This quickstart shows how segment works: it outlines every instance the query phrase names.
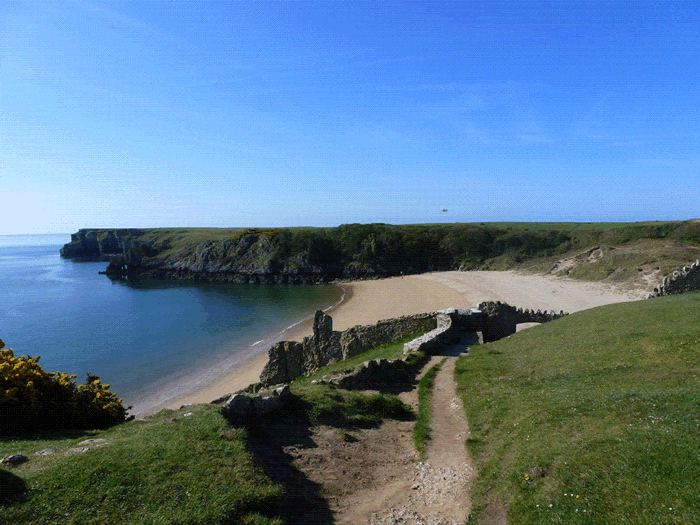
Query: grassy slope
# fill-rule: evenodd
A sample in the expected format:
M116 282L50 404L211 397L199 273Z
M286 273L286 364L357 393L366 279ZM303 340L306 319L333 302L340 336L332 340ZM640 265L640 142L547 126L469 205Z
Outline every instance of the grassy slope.
M403 344L425 333L420 332L413 335L405 337L395 342L369 350L351 358L320 369L311 375L298 378L291 385L292 391L310 404L308 411L308 418L313 423L317 422L341 426L351 426L364 427L378 424L382 419L389 418L401 419L414 417L409 408L396 395L373 393L367 394L360 391L350 391L337 388L333 385L325 385L311 382L332 375L349 371L369 360L380 359L397 359L403 356ZM410 362L418 367L426 355L420 353Z
M246 434L244 430L230 428L213 406L190 407L193 415L184 418L185 411L164 411L144 421L133 421L107 430L82 434L48 434L0 441L0 458L19 451L31 458L27 464L7 470L26 484L29 494L25 501L0 506L0 524L42 524L47 523L88 524L142 523L146 524L197 523L221 524L232 523L279 524L278 520L265 516L275 509L280 490L261 474L246 450ZM83 440L104 438L108 442L100 447L91 446L87 453L70 455L70 450ZM47 448L53 448L57 454L41 457L33 453Z
M700 423L700 293L607 306L581 312L494 343L477 347L458 363L456 375L472 430L470 447L480 467L480 477L474 495L476 514L498 501L507 505L509 525L555 523L619 524L630 523L700 523L700 469L698 439Z
M248 451L249 432L241 428L231 428L213 405L198 405L175 411L163 411L145 420L126 423L105 431L78 431L40 434L0 439L0 458L20 452L32 459L19 467L0 469L0 524L41 524L46 523L95 524L144 523L153 524L192 523L225 524L282 524L275 515L282 488L272 483L255 463ZM349 430L377 425L385 418L413 419L412 411L394 395L342 390L330 385L310 384L310 378L300 378L292 387L302 400L299 409L279 416L306 420L310 424L325 423ZM370 359L400 357L405 340L366 352L343 363L321 370L313 378ZM105 439L106 445L88 445L89 451L80 455L70 451L86 439ZM13 499L23 491L29 495L9 504L3 501L6 491ZM36 457L35 452L51 448L56 454Z

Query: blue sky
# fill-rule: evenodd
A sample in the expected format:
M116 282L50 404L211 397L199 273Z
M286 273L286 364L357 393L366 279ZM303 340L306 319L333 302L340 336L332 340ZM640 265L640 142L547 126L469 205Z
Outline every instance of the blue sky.
M464 1L460 2L290 2L102 2L0 2L0 234L76 231L79 227L238 226L331 226L353 222L423 223L509 220L532 221L623 221L700 218L700 15L695 2Z

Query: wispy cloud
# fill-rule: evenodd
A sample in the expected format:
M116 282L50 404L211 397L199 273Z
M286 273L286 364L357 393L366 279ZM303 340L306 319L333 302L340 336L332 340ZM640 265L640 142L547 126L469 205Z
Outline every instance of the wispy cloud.
M157 38L164 41L175 42L173 35L153 24L148 23L140 19L128 16L121 12L112 8L112 6L118 6L120 3L111 3L107 4L94 2L87 0L74 0L75 5L93 14L101 17L112 24L129 30L130 31L135 31L143 35Z

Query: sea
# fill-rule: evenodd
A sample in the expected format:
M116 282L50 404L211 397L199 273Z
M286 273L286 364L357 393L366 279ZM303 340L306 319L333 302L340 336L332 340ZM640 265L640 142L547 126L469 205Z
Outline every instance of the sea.
M71 239L69 234L0 236L0 338L16 355L40 356L40 363L47 372L59 371L77 375L76 383L82 383L87 373L97 375L133 409L134 414L165 403L177 395L190 393L223 376L257 354L264 353L276 341L283 340L286 333L312 317L317 309L328 309L342 302L344 291L339 285L251 285L173 281L114 281L98 273L106 268L107 262L81 262L60 258L59 249Z

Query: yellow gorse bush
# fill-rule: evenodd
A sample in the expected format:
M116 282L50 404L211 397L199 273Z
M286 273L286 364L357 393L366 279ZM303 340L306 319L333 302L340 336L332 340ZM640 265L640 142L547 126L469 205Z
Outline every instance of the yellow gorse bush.
M128 408L123 407L123 400L109 390L110 385L104 384L95 376L89 374L86 383L78 386L75 383L76 375L71 375L61 372L47 372L38 364L39 358L26 356L16 357L11 349L4 349L5 345L0 339L0 434L4 434L51 428L103 428L129 419L126 414Z

